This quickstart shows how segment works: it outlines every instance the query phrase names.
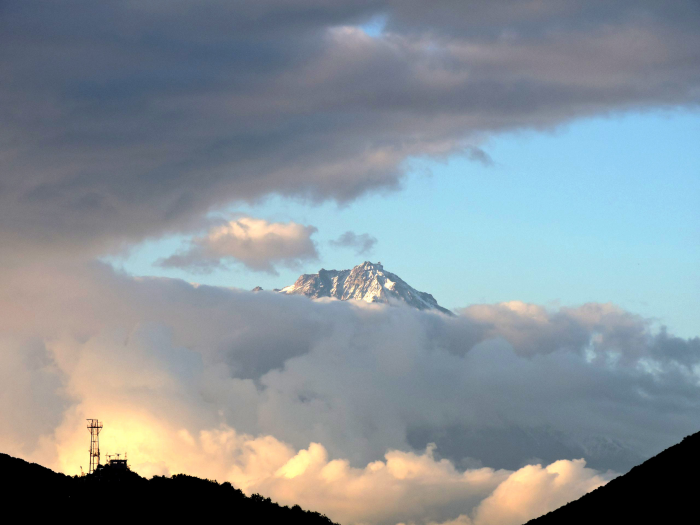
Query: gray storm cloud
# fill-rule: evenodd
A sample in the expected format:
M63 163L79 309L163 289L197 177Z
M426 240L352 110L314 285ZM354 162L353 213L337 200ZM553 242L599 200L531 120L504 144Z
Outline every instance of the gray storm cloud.
M697 103L700 80L700 9L696 1L569 1L425 2L380 0L325 2L310 1L98 2L75 0L68 2L3 2L0 38L0 69L4 80L0 89L0 235L4 246L98 253L135 240L189 228L202 213L237 200L253 200L272 193L318 199L348 200L373 189L397 186L405 159L415 156L440 156L461 152L473 158L484 135L514 128L552 126L575 117L632 109ZM378 15L387 22L380 36L367 35L360 27Z

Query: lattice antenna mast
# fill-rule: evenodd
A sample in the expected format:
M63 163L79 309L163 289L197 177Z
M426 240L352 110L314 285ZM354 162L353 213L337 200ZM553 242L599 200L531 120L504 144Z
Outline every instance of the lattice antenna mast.
M103 426L97 419L87 419L88 423L87 427L91 435L90 455L89 474L94 473L100 463L99 434Z

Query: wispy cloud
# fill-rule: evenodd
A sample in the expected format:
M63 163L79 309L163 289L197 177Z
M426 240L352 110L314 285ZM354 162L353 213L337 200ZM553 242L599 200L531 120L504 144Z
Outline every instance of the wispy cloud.
M354 250L357 255L365 255L371 253L377 242L376 238L367 233L357 234L351 231L346 231L335 240L331 240L330 244L335 247L350 248Z

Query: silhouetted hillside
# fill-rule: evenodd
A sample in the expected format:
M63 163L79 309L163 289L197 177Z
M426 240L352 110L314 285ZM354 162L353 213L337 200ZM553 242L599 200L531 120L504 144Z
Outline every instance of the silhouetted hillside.
M229 483L222 483L180 474L170 477L156 476L148 480L131 471L104 467L96 474L83 477L70 477L4 454L0 454L0 486L0 496L5 512L17 512L31 520L39 518L60 519L85 519L92 516L96 523L135 522L155 521L162 524L165 520L177 523L191 521L197 523L205 519L222 519L231 524L265 523L278 524L334 525L330 519L316 512L304 511L298 505L291 508L281 506L257 494L248 497Z
M696 477L700 466L700 433L696 433L634 468L628 473L613 480L606 485L562 507L539 518L527 522L527 525L577 524L627 524L698 523L696 504L696 499L700 485Z

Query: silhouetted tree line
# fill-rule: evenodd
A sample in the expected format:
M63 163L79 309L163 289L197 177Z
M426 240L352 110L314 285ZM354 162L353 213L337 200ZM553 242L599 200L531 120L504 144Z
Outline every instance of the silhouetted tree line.
M259 494L249 497L227 482L221 484L213 480L178 474L171 477L157 476L147 480L131 470L117 469L106 466L91 475L70 477L4 454L0 454L0 475L7 490L0 490L0 500L6 512L17 511L28 519L48 519L69 518L82 520L94 516L96 523L181 521L217 519L236 524L253 523L321 525L336 525L327 517L317 512L307 511L296 505L290 508L282 506Z

